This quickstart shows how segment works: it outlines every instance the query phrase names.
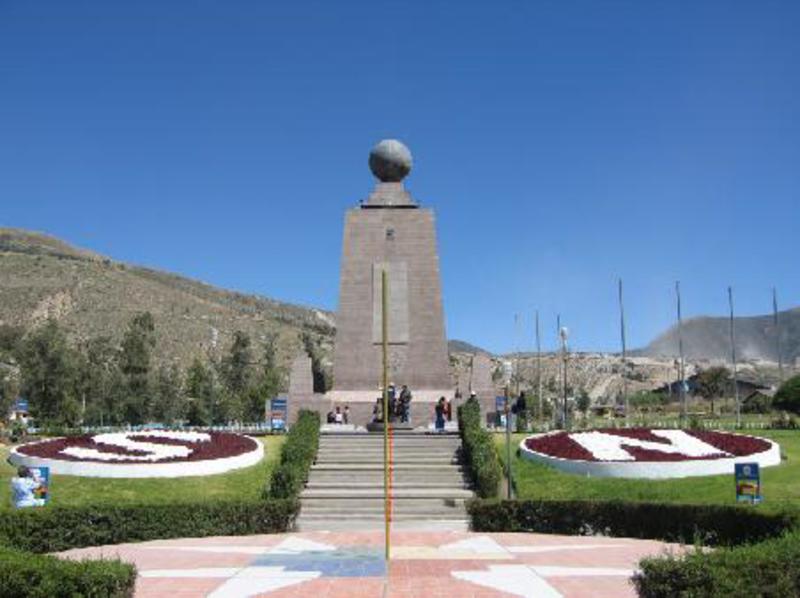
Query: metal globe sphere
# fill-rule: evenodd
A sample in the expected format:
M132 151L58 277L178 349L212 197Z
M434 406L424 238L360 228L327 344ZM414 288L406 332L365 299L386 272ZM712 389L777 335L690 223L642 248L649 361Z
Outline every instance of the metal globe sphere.
M376 144L369 153L369 166L374 176L382 182L401 182L409 173L412 166L412 157L408 148L398 140L392 139L385 139Z

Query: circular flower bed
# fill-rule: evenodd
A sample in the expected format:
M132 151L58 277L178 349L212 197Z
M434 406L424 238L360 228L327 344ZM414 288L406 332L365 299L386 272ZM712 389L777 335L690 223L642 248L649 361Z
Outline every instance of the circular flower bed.
M562 471L598 477L649 478L670 478L733 473L735 463L754 462L764 467L780 464L780 447L769 439L724 432L668 429L630 428L626 429L603 429L573 432L559 431L531 436L520 443L522 457L550 465Z
M21 445L12 450L9 460L12 464L36 467L50 467L51 473L92 477L115 477L136 478L159 477L182 477L215 474L253 465L263 458L263 446L250 437L230 433L151 430L140 432L120 432L51 439Z

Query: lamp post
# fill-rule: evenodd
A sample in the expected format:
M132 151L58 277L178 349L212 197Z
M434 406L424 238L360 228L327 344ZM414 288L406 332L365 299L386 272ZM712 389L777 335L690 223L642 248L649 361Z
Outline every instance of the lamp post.
M568 406L567 369L568 352L567 343L569 332L566 327L561 327L559 330L559 335L561 340L563 365L562 369L563 377L563 426L565 430L568 429Z

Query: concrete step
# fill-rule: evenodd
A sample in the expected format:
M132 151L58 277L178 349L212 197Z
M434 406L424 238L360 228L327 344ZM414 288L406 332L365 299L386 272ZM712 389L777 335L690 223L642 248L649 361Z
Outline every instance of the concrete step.
M384 495L383 487L371 487L362 488L354 487L326 488L308 487L301 492L301 499L318 498L371 498L382 499ZM395 498L446 499L460 499L465 500L472 497L472 491L461 488L454 488L392 487L391 496Z
M353 483L372 484L383 484L383 471L366 474L362 473L313 471L308 476L308 484L337 484L342 487ZM391 477L395 484L465 484L468 478L460 472L450 473L442 473L435 475L419 475L410 473L406 474L394 471Z
M459 463L454 464L406 463L393 463L392 470L396 472L426 472L431 475L435 475L439 472L449 472L453 471L464 472L463 465ZM384 468L383 463L362 463L317 463L311 466L311 471L349 471L356 472L383 471Z
M344 497L335 499L309 498L304 500L301 507L301 513L332 513L341 512L351 514L382 514L384 509L384 498L350 498ZM465 512L464 501L460 499L428 498L413 499L407 498L400 498L392 500L392 511L400 513L434 513Z
M306 489L371 489L382 491L384 486L383 480L360 480L356 478L349 480L325 480L309 479ZM429 489L441 489L445 490L456 489L464 490L469 489L469 485L462 480L449 480L445 481L441 480L420 481L418 480L410 481L392 480L390 486L398 490Z
M337 464L342 465L377 464L383 467L383 456L377 457L369 455L356 455L343 456L318 455L316 464ZM415 465L434 465L443 466L460 464L459 458L450 456L434 457L410 457L400 456L392 458L390 462L391 466L404 465L412 466Z

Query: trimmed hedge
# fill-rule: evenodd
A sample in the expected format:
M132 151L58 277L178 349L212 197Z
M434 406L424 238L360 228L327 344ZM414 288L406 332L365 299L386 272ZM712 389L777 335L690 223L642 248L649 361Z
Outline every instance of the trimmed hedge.
M492 498L497 496L502 476L502 469L496 452L492 435L482 427L481 422L480 405L477 399L470 397L458 411L460 429L465 462L470 474L476 493L483 498Z
M800 532L794 531L781 538L735 548L722 548L709 552L695 552L680 558L671 555L666 557L645 559L640 562L640 571L634 577L633 581L640 598L669 598L684 597L709 598L743 596L756 596L764 598L786 598L800 595Z
M271 500L273 501L180 503L161 505L120 506L105 505L74 507L58 507L0 512L0 544L37 553L54 552L79 547L184 537L198 537L216 535L240 535L284 532L291 528L300 506L293 500Z
M797 526L800 519L797 512L771 513L743 506L675 504L614 501L540 501L526 500L504 501L474 501L467 504L472 530L484 532L533 532L578 535L600 535L655 539L689 543L698 541L705 545L731 545L760 541L776 537Z
M0 594L5 598L127 598L133 596L136 577L136 567L116 560L78 561L62 560L52 556L34 555L0 546Z
M268 486L265 490L265 498L272 499L297 499L307 479L310 468L316 457L319 443L320 416L318 412L306 410L301 410L296 421L291 427L282 447L280 461L273 474Z

